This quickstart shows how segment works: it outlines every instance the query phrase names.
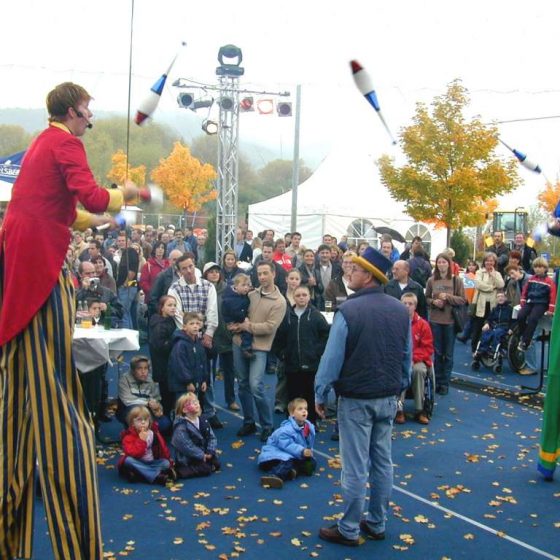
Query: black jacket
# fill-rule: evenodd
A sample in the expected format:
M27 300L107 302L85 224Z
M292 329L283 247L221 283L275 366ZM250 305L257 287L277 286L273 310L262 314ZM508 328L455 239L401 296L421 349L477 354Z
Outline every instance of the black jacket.
M278 346L281 350L284 358L286 372L296 372L300 371L313 373L317 371L321 357L324 351L328 337L330 328L324 316L313 306L309 305L302 315L298 317L293 307L288 307L282 324L279 329L278 336Z
M167 375L167 366L172 344L172 336L176 329L175 317L164 317L157 313L150 318L149 327L149 342L150 354L152 361L152 376L154 381L158 382Z
M427 305L424 290L420 284L409 278L407 285L401 290L399 283L396 279L392 279L385 285L384 289L385 293L399 300L400 300L404 293L413 293L417 298L418 302L416 310L421 317L427 320L428 319L427 312Z
M150 298L148 304L148 314L151 316L157 312L159 300L163 295L167 295L169 289L172 283L179 278L177 270L175 266L170 266L158 274L154 282L150 291Z

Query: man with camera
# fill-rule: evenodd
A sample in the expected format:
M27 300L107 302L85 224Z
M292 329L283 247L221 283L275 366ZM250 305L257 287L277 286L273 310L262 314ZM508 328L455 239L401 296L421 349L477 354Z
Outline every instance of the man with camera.
M95 267L90 261L85 261L80 263L78 270L80 281L80 287L76 293L76 302L85 301L89 299L96 298L100 300L101 304L102 318L107 312L109 306L111 309L111 315L113 323L122 320L123 316L123 306L114 293L110 290L100 285L99 277L96 277Z

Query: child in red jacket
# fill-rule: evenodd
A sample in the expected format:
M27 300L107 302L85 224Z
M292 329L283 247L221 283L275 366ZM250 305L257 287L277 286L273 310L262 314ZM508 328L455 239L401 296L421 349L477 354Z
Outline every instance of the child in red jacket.
M152 418L147 406L136 406L130 410L127 416L128 429L121 432L121 441L124 454L119 460L117 467L120 475L126 478L131 482L146 481L152 484L166 485L168 479L175 480L176 476L173 470L169 451L165 442L159 431L156 422L152 423Z
M402 303L407 307L411 321L412 349L412 391L414 398L416 411L415 416L416 421L424 425L429 424L429 416L424 409L425 384L429 371L432 366L432 359L434 351L432 330L428 322L419 316L416 310L418 300L415 294L411 293L404 293L401 298ZM401 403L394 421L398 424L403 424L406 420L405 414ZM406 390L401 396L401 402L404 401Z
M520 339L518 350L523 352L527 350L531 344L533 336L540 318L547 313L550 315L554 314L556 298L556 286L553 280L547 276L548 266L548 262L543 257L539 257L533 260L532 266L535 274L529 278L523 289L520 302L521 308L517 317Z

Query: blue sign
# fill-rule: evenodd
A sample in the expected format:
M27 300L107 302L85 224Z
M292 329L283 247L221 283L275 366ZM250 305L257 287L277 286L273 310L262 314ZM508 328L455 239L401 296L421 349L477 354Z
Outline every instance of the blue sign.
M21 163L25 154L25 151L23 151L4 158L0 158L0 179L10 183L14 183L19 173L21 167Z

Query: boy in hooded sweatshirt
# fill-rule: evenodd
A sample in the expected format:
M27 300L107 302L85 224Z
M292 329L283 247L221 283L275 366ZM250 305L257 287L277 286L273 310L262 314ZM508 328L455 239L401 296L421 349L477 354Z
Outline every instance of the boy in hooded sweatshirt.
M261 477L261 486L273 488L282 488L284 481L295 479L299 474L312 475L316 467L316 462L313 456L313 447L315 436L315 428L307 419L308 414L307 403L304 399L296 398L289 402L288 406L289 418L283 422L271 435L262 449L258 459L259 468L269 474Z

